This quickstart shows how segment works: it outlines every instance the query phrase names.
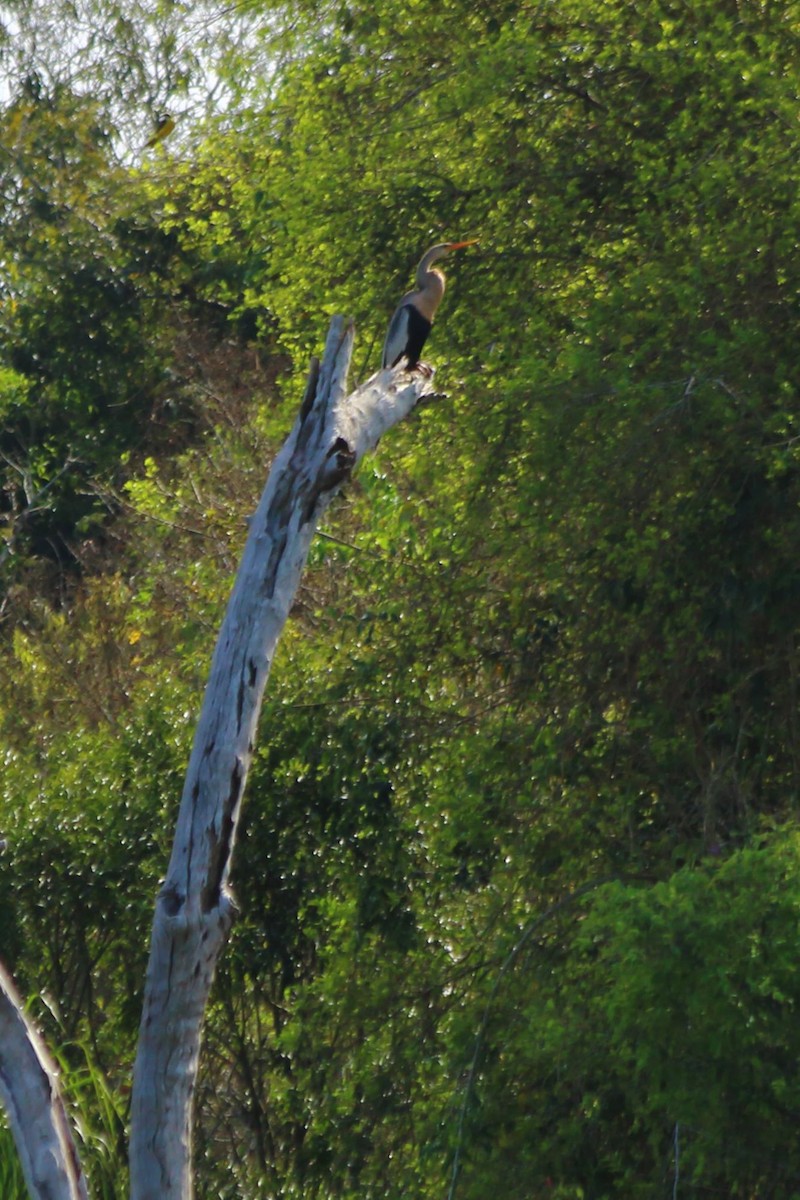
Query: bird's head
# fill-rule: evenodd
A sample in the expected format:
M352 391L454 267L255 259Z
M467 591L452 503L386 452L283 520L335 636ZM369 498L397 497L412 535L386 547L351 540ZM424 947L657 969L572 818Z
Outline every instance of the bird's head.
M469 239L455 242L446 242L435 245L428 250L420 261L417 270L417 278L419 285L423 283L434 262L454 251L477 243L479 239ZM441 272L435 271L435 275L441 276Z
M424 256L422 262L429 266L439 259L452 252L477 243L479 239L469 239L467 240L441 243L434 246L429 249Z

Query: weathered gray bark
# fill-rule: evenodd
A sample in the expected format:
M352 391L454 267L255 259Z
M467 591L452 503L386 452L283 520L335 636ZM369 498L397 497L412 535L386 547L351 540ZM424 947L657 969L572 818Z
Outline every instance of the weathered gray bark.
M191 1152L192 1104L203 1020L216 963L233 921L234 905L228 885L242 796L253 751L261 702L274 652L292 603L320 514L363 456L432 389L431 376L384 370L347 396L346 378L353 346L353 326L333 318L322 364L313 363L297 423L276 459L250 529L241 564L217 644L185 782L168 874L157 899L133 1087L130 1154L132 1200L190 1200L192 1193ZM10 979L0 966L0 1091L33 1200L87 1200L86 1185L58 1088L56 1068L30 1022Z
M4 969L0 966L0 1094L16 1144L31 1200L87 1200L86 1186L69 1124L58 1089L56 1068L36 1031L26 1016L18 993Z
M347 396L345 383L353 345L353 327L334 317L321 367L313 365L299 416L272 469L249 532L241 564L217 644L185 782L169 869L157 900L133 1088L130 1155L132 1200L189 1200L192 1194L191 1155L192 1106L203 1019L217 959L234 919L234 905L228 885L241 801L253 750L262 697L276 645L292 604L318 519L329 501L362 457L390 427L403 418L432 387L429 376L384 370Z

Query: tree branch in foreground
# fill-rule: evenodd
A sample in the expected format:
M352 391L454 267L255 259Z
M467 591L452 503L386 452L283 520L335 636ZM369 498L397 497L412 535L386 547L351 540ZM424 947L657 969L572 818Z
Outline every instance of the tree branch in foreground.
M227 938L235 911L228 884L242 797L254 747L262 697L278 640L289 613L320 515L363 456L432 389L431 378L397 369L381 371L349 395L345 391L354 335L352 324L333 318L322 364L313 363L297 422L274 463L250 530L216 648L185 782L168 874L157 898L133 1086L130 1155L132 1200L188 1200L192 1193L191 1158L192 1105L203 1020L218 955Z
M23 1005L14 985L4 969L0 966L0 1094L16 1144L28 1190L33 1200L87 1200L87 1190L70 1127L57 1084L57 1070L39 1036L24 1012Z

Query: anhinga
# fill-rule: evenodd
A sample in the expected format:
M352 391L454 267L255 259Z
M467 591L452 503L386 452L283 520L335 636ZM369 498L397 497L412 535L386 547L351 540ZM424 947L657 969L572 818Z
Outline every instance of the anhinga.
M405 356L409 370L417 366L423 347L431 329L434 316L445 290L445 277L439 269L431 269L434 262L453 251L476 243L478 238L464 241L436 244L426 252L418 265L416 275L416 288L403 296L389 324L383 348L382 367L394 367Z

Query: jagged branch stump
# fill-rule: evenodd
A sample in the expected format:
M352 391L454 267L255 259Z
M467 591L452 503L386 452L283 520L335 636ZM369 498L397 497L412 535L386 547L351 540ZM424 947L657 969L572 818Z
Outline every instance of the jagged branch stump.
M130 1154L132 1200L188 1200L192 1193L191 1158L192 1097L196 1079L202 1025L216 963L233 921L234 904L228 885L242 797L253 752L261 702L277 642L290 611L319 517L342 483L385 432L432 392L431 377L398 369L382 371L348 395L346 388L354 334L352 324L333 318L321 366L314 362L296 424L276 459L250 529L240 568L216 647L183 792L169 869L157 900L133 1088Z

